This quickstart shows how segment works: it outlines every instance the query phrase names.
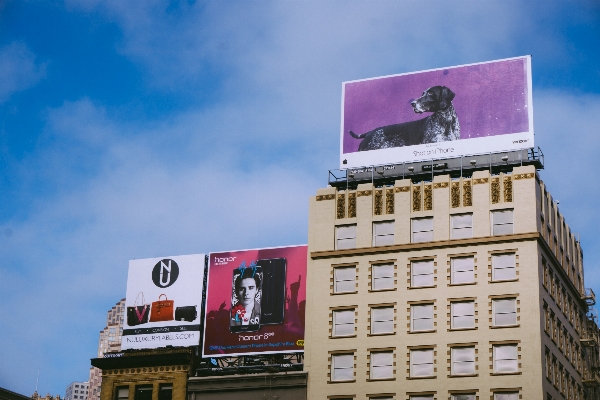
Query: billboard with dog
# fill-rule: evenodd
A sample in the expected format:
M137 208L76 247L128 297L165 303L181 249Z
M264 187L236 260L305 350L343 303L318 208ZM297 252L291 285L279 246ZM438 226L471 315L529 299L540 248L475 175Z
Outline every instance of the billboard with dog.
M209 254L203 347L202 353L204 357L216 357L263 354L302 352L304 344L307 254L307 245L213 253Z
M492 152L516 150L534 146L532 103L531 56L514 58L348 82L343 83L342 98L340 169L455 157Z
M132 260L129 263L126 297L126 308L121 345L122 350L133 349L149 349L168 346L196 346L200 345L202 294L203 290L205 259L205 254L190 255Z

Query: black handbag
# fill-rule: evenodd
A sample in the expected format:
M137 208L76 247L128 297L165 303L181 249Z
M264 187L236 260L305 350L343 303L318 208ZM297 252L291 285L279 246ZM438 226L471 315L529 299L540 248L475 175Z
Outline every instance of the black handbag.
M139 292L137 296L133 306L127 307L127 326L135 326L147 323L149 318L150 310L150 305L145 303L143 292ZM141 293L142 298L141 305L138 305L138 300Z
M190 322L194 321L197 317L197 312L196 307L198 306L185 306L181 307L177 307L175 311L175 320L178 321L186 321Z

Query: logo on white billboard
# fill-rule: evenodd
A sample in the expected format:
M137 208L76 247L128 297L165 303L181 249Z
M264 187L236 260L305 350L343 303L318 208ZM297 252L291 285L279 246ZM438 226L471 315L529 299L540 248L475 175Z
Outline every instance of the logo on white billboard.
M179 275L179 268L176 262L170 259L163 259L157 263L154 267L152 271L152 279L154 283L157 287L164 288L168 287L174 284L177 279Z

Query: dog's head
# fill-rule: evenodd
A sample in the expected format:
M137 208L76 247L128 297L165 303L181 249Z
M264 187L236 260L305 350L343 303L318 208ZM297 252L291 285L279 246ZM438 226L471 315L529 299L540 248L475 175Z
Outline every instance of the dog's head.
M434 112L446 109L451 103L456 94L450 90L450 89L444 86L434 86L424 91L421 97L411 102L415 113Z

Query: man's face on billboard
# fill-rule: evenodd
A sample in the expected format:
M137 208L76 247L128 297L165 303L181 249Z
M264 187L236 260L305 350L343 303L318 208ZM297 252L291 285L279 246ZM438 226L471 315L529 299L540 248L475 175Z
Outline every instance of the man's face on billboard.
M240 303L246 306L253 304L255 297L257 289L255 280L252 278L245 278L240 281L240 283L237 288L236 293Z

